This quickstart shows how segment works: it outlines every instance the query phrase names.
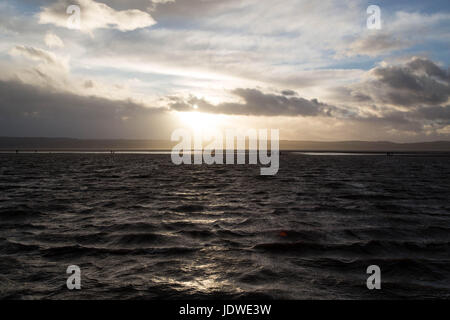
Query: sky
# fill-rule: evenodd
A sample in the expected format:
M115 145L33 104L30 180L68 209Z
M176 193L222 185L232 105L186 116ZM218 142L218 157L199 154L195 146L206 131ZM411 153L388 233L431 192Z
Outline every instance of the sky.
M351 140L411 142L450 139L450 1L384 1L228 0L55 0L1 0L0 7L0 136L35 137L62 137L108 139L170 139L171 133L178 128L197 130L232 129L279 129L281 140ZM380 28L368 28L373 14L366 11L371 4L380 7ZM72 4L80 7L79 25L74 11L66 12Z

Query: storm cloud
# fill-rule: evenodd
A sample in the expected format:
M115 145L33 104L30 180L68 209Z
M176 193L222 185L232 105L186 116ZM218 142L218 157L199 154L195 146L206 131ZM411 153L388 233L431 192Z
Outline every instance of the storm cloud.
M383 103L387 103L400 106L415 106L423 104L430 105L436 105L446 103L450 96L450 88L449 77L445 70L441 68L433 62L427 59L421 58L415 58L402 65L388 66L375 68L371 72L375 79L365 84L364 93L372 96L373 100L377 100Z
M186 101L178 100L171 104L171 109L178 111L191 111L195 110L203 112L234 115L257 116L331 116L339 110L335 107L322 103L315 99L310 100L295 96L294 91L285 91L281 94L264 93L257 89L239 88L232 91L232 93L243 101L242 103L231 103L231 102L214 105L203 99L192 97Z
M165 108L149 108L130 101L109 100L104 98L81 96L70 93L58 92L25 84L17 81L0 81L0 136L11 136L86 137L147 138L153 136L159 136L164 137L168 134L164 128L165 122Z

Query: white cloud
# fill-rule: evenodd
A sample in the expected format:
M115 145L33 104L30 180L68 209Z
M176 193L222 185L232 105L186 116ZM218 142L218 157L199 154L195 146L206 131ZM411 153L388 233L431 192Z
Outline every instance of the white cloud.
M11 57L15 58L14 67L9 71L12 73L9 78L18 79L23 82L29 84L42 87L58 89L64 90L62 89L70 88L69 79L70 74L69 61L68 57L57 56L57 55L49 51L31 46L17 45L10 50L9 53Z
M45 36L44 40L46 45L50 48L60 48L64 47L64 44L62 40L56 35L50 32L48 32Z
M104 28L117 29L121 31L129 31L154 25L156 22L149 14L140 10L134 9L118 11L103 3L96 2L92 0L60 0L46 8L45 6L39 14L39 23L44 24L53 24L62 27L68 27L68 18L71 16L66 13L67 8L72 5L78 5L80 8L80 30L89 33L96 29Z
M17 56L21 55L32 60L37 61L43 62L49 65L58 65L58 64L62 65L61 61L51 52L42 49L36 48L29 46L18 45L10 50L10 55Z

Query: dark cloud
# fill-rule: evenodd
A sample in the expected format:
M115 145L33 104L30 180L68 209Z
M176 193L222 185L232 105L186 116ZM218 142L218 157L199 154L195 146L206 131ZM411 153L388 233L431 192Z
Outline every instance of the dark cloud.
M330 96L336 99L341 101L345 101L346 103L355 102L355 103L370 102L372 101L372 98L367 94L363 93L363 92L352 87L336 87L338 88L334 88L330 89Z
M282 93L282 95L287 96L294 96L298 94L295 91L291 90L284 90L280 93Z
M421 72L429 76L434 76L448 82L450 79L450 74L449 74L443 69L442 69L437 65L433 62L429 60L421 58L414 58L413 60L408 63L407 62L407 67L416 72Z
M86 80L83 85L85 87L83 88L89 89L94 87L94 84L92 80Z
M368 93L373 92L377 97L381 101L401 106L411 106L423 104L432 105L442 104L447 102L450 96L450 89L449 78L445 71L433 62L429 60L419 58L415 58L404 65L396 66L378 67L371 72L377 78L374 82L368 83L369 87L367 89Z
M367 130L376 130L389 131L393 130L401 132L408 132L416 134L422 133L428 130L429 131L438 130L450 125L450 105L445 107L437 106L422 106L406 111L401 111L389 109L381 111L378 116L372 115L365 116L357 115L346 119L352 122L357 122L366 126Z
M373 129L381 131L387 131L394 130L398 131L418 133L423 131L423 122L411 118L411 114L409 112L393 111L389 111L379 116L375 116L357 117L351 120L359 122L365 125L367 129Z
M358 122L364 124L368 129L371 128L378 130L392 131L392 130L417 134L427 131L438 130L450 125L450 106L440 107L442 106L422 106L406 111L386 110L378 116L359 116L353 117L347 120Z
M376 67L369 72L369 80L346 87L341 87L334 89L334 97L345 102L375 103L379 105L391 105L399 107L407 107L412 110L423 105L428 106L434 106L446 104L450 96L450 78L447 72L431 60L416 57L405 63L398 65L392 65Z
M406 131L414 133L443 129L450 124L450 107L448 103L450 95L450 79L448 73L431 60L416 57L400 65L380 66L370 71L371 79L352 86L336 88L334 98L338 98L345 103L355 103L362 111L351 119L363 123L369 127L375 125L386 130Z
M389 67L385 68L376 68L373 72L380 82L386 85L391 88L397 89L416 90L422 90L422 87L418 80L418 78L407 69L400 67Z
M213 105L204 99L192 98L186 101L181 100L175 101L170 105L171 109L179 111L190 111L194 110L194 106L198 107L198 111L213 113L236 115L271 116L331 116L340 111L338 108L320 102L316 99L309 100L299 97L274 94L267 94L255 89L246 89L238 88L231 92L244 101L241 103L222 103L217 105Z
M47 88L39 88L18 82L12 82L0 81L0 136L59 136L89 138L135 138L168 137L170 131L166 128L168 121L163 109L148 108L130 101L118 101L95 97L87 97L66 93L52 91Z
M391 109L375 108L379 115L355 115L346 119L352 122L356 122L364 125L369 130L390 131L394 130L398 132L408 132L414 134L419 134L427 132L427 134L433 133L450 125L450 105L446 106L424 106L416 107L406 111L400 111Z
M450 124L450 105L446 105L448 106L439 106L423 107L418 109L415 113L418 117L423 119L430 120L437 120L444 124Z

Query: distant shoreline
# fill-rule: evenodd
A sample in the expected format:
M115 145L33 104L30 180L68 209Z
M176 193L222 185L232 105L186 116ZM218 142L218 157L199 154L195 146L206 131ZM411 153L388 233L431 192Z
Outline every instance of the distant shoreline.
M370 151L352 151L330 150L325 151L309 150L280 150L281 155L289 153L310 156L319 156L323 155L338 156L358 156L362 155L385 156L412 156L416 157L420 156L445 157L450 157L450 151ZM159 154L157 155L171 154L171 150L91 150L78 150L50 149L24 150L26 149L6 150L0 149L0 154L77 154L96 154L109 155L132 154ZM195 150L191 150L192 153L199 152ZM223 154L226 155L226 150L223 150ZM243 150L239 150L238 152L243 152ZM244 151L247 153L250 151L246 150Z
M166 140L110 139L95 139L52 138L10 137L0 137L0 152L32 152L36 151L43 152L112 152L163 152L170 151L178 143ZM385 141L379 141L375 142L367 141L338 141L332 142L280 140L280 151L285 152L315 152L328 153L332 152L353 153L384 153L388 152L403 153L416 153L418 152L427 153L431 152L446 153L450 152L450 141L419 142L415 143L397 143Z

